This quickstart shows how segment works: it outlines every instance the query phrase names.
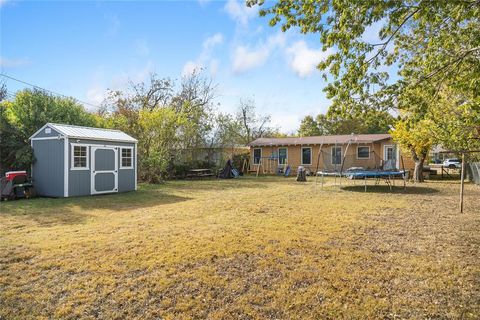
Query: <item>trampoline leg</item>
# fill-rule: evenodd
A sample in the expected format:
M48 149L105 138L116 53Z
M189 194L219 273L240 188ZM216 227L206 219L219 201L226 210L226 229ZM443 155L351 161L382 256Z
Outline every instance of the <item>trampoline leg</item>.
M364 186L365 190L363 191L367 192L367 179L365 176L364 181Z

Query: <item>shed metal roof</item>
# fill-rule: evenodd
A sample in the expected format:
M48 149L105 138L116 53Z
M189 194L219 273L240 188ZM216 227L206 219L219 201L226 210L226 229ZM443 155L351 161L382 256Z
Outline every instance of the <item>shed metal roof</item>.
M63 135L70 138L88 139L97 140L113 141L122 142L130 142L134 143L138 141L129 135L119 130L98 128L80 126L72 125L51 123L47 123L34 134L29 138L31 139L33 138L46 127L50 127L58 132Z
M255 140L248 144L250 146L271 146L294 145L310 145L331 144L345 144L350 141L353 143L370 143L384 140L392 138L390 134L360 134L356 135L332 135L320 136L298 137L274 138L260 138Z

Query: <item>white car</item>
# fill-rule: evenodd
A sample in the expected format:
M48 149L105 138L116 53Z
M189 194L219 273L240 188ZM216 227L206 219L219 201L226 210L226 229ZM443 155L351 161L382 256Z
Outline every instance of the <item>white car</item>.
M461 160L457 158L450 158L452 159L448 159L444 160L443 164L441 164L445 167L447 167L453 169L457 168L461 168Z

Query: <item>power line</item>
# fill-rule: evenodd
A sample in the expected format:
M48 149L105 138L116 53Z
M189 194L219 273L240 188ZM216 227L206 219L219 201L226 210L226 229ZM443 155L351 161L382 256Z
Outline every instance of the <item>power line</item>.
M52 91L33 84L10 76L0 72L0 76L25 84L42 91L48 92L54 95L61 96L65 98L72 98L77 101L84 104L98 109L100 107L99 106L86 102L76 98Z
M11 98L15 98L16 96L14 93L10 92L7 90L6 93L6 95L10 97Z

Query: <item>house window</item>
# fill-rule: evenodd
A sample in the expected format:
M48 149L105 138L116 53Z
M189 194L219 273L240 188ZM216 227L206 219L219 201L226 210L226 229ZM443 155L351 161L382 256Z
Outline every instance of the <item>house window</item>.
M357 158L360 159L369 159L370 157L370 147L368 146L358 146L357 149Z
M121 148L121 168L133 168L132 162L133 164L132 157L133 149L131 148Z
M88 169L88 147L86 146L73 146L72 151L72 169Z
M287 148L279 148L278 151L278 164L281 165L285 164L287 160L287 155L288 153Z
M332 164L336 165L340 165L342 162L342 147L332 147L331 151L332 163Z
M262 155L262 150L261 148L257 148L253 150L253 164L260 164L260 160Z
M302 165L311 165L312 163L311 155L312 153L312 148L310 147L303 147L301 150L302 161Z

